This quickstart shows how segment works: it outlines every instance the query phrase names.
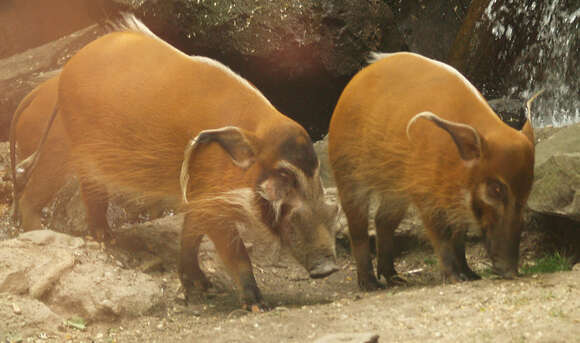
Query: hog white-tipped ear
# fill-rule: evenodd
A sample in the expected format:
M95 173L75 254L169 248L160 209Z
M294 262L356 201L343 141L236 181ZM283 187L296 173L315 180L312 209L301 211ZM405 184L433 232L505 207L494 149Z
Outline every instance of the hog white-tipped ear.
M531 105L534 100L545 91L542 89L534 94L526 103L526 121L523 126L521 130L522 134L524 134L529 140L532 144L535 144L535 139L532 125L531 110Z
M471 162L480 158L482 154L482 139L477 131L472 126L443 119L431 112L421 112L409 120L406 131L408 137L410 140L410 128L417 120L422 118L430 121L434 123L439 127L448 132L458 149L459 154L462 160L466 162Z
M180 183L183 202L188 203L187 190L189 178L189 162L194 151L201 145L208 144L214 142L218 143L230 156L234 164L244 169L249 168L255 161L257 147L257 138L251 133L237 127L228 126L222 128L202 131L194 138L190 140L185 149L184 154L184 158L181 169L180 176Z

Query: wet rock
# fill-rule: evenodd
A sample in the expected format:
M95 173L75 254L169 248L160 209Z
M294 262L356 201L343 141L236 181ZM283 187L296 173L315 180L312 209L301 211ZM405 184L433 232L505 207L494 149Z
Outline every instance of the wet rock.
M134 271L122 269L112 262L106 262L111 259L103 252L85 248L81 239L45 230L28 232L15 239L0 242L0 259L2 266L0 270L0 292L26 296L40 300L53 311L68 316L78 316L88 320L112 320L122 316L135 316L145 313L158 304L161 296L159 283L147 275Z
M315 343L379 343L379 335L372 333L341 333L339 334L332 334L326 335L316 340Z
M470 5L465 19L459 31L451 50L448 61L453 66L463 73L478 89L482 90L485 96L492 97L507 93L508 87L512 86L510 80L506 78L519 55L527 45L532 44L538 32L539 12L537 8L530 11L524 1L502 0L473 0Z
M536 148L535 179L533 188L528 201L529 208L536 212L552 215L564 216L580 222L580 124L576 124L560 130L549 138L537 144Z

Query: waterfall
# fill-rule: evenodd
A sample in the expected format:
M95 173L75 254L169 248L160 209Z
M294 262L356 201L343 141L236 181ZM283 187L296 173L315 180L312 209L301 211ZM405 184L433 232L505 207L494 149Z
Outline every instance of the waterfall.
M536 127L552 125L561 126L580 121L580 8L573 8L579 5L577 1L556 0L522 1L513 0L503 1L491 0L484 13L491 24L491 32L498 39L513 40L524 39L526 43L507 76L507 82L511 85L507 95L513 97L528 98L542 88L547 91L534 102L533 123ZM523 25L517 31L528 36L519 38L513 34L516 30L510 25ZM515 23L508 19L515 15L524 19Z

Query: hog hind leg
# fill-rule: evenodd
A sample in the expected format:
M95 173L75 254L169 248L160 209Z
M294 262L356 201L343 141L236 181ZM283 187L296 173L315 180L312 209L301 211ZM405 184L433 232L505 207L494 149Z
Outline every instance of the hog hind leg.
M87 211L87 225L92 236L99 241L109 241L113 239L113 234L107 220L107 211L109 203L109 196L106 187L96 182L85 180L81 180L80 183L81 195Z
M408 207L409 203L403 199L395 199L392 197L384 197L381 201L375 216L377 253L377 273L378 277L384 277L388 284L392 285L405 283L405 280L398 276L394 267L394 232L404 217Z
M357 275L359 288L364 291L373 291L385 287L379 283L374 273L371 254L368 230L369 208L368 196L357 194L356 187L350 187L347 189L344 187L339 187L339 193L343 209L347 218L350 240L351 252L356 263L357 269Z

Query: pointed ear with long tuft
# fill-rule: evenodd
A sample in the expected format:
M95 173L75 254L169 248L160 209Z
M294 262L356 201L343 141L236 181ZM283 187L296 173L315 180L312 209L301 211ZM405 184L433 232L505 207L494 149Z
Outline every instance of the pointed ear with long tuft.
M535 138L533 128L531 124L531 120L529 119L528 118L521 129L521 133L525 135L532 144L535 145Z
M422 118L430 121L447 132L448 132L458 149L459 154L462 160L468 163L473 162L480 158L482 154L482 139L478 132L471 126L446 120L431 112L421 112L409 120L406 131L408 137L410 140L410 128L417 120Z
M258 140L253 133L233 126L228 126L222 128L202 131L194 138L190 140L184 151L184 158L181 169L180 176L180 183L183 202L188 203L187 190L189 178L189 162L194 151L200 146L214 142L219 144L230 156L234 164L243 169L249 168L255 161L257 150Z
M534 94L526 103L526 121L523 126L521 130L522 134L523 134L528 138L531 143L535 145L535 140L534 133L531 121L531 105L534 100L545 91L542 89Z

